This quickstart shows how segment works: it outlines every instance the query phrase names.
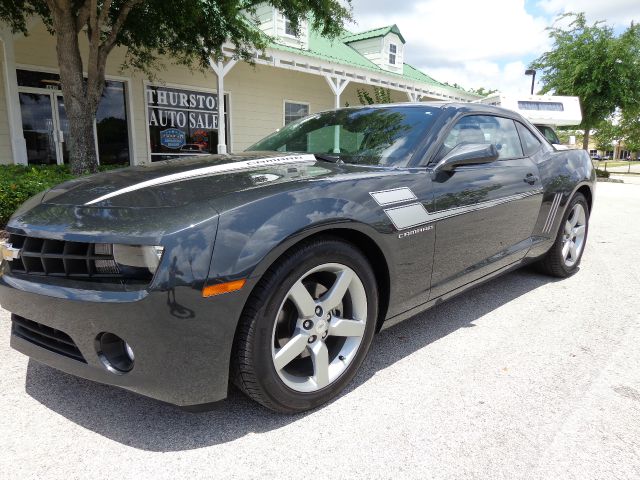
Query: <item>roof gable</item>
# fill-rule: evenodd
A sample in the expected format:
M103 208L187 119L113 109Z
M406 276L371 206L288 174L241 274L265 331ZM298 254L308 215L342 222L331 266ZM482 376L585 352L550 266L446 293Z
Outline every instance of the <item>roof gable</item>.
M396 24L388 26L369 30L363 32L355 33L349 33L341 38L344 43L349 43L363 40L371 38L383 37L390 33L396 34L400 39L403 44L407 44L405 40Z

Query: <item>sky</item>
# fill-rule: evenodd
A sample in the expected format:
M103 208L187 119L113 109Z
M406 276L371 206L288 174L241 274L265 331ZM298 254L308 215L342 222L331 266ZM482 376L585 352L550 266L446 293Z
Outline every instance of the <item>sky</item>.
M531 78L524 75L528 64L551 47L546 30L562 12L585 12L589 21L604 20L617 31L623 31L633 20L640 21L640 0L394 0L352 0L355 23L348 28L353 31L361 31L396 23L406 40L404 61L415 66L441 82L457 83L465 88L492 88L507 93L527 93L531 87ZM536 90L541 86L536 80Z

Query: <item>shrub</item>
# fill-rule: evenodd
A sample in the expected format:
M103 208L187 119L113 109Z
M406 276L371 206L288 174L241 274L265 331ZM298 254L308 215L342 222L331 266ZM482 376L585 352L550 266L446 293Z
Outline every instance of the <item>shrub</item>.
M22 203L32 196L65 181L75 177L66 165L27 166L17 165L0 165L0 228L6 224L13 213ZM113 167L101 167L102 171Z
M610 172L600 169L596 169L596 176L599 178L609 178L610 176Z

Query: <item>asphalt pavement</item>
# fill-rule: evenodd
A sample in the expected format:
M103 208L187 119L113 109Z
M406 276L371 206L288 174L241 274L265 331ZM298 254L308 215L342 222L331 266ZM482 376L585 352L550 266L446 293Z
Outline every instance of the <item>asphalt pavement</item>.
M346 392L333 402L308 414L287 416L271 413L235 392L212 412L195 415L121 390L78 379L32 361L9 348L9 316L4 310L0 314L0 479L55 478L156 479L241 478L371 478L640 479L640 185L600 183L597 192L588 243L580 272L561 282L524 269L497 279L378 335L360 374Z

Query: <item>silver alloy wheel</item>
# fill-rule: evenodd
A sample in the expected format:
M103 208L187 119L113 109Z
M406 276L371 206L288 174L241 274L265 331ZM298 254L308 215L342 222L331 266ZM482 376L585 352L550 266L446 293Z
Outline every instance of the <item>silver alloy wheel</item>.
M580 203L576 203L570 213L565 223L563 237L562 255L566 266L571 267L576 264L584 247L585 242L587 218L585 209Z
M367 316L367 298L364 286L357 274L349 267L335 262L318 266L310 270L294 283L279 308L272 334L272 360L278 375L289 388L299 392L313 392L326 387L338 379L345 371L356 356L365 332Z

